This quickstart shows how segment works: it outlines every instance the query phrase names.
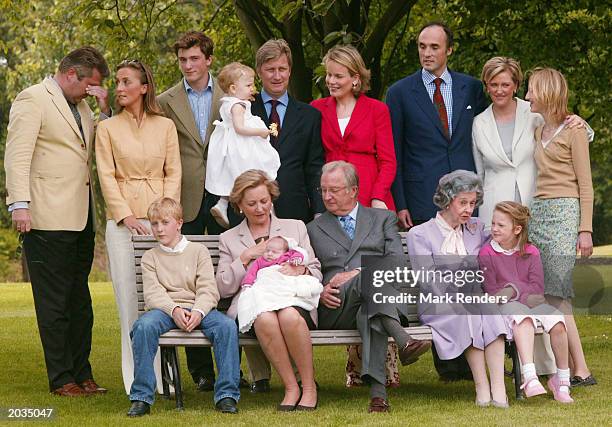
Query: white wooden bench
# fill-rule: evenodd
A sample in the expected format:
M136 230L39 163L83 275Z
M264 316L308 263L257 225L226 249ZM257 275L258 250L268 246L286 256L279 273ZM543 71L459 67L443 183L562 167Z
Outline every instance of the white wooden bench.
M165 398L170 398L170 384L174 386L176 405L177 409L182 410L183 406L182 390L177 347L210 347L211 343L199 329L189 333L176 328L162 335L159 342L161 353L163 390ZM311 335L312 344L318 346L324 345L329 346L362 344L358 330L312 330ZM134 246L136 274L136 283L138 298L138 308L139 316L145 313L142 279L141 260L143 253L156 246L158 242L151 236L133 236L132 241ZM420 325L417 315L417 304L410 304L408 308L408 325L405 329L414 339L423 340L432 340L431 328ZM215 270L219 262L218 235L190 235L186 238L193 242L197 242L205 245L209 251ZM517 400L523 397L519 387L521 382L520 366L517 353L513 342L508 342L508 351L512 359ZM248 335L239 334L239 346L254 346L259 344L256 338ZM230 303L229 299L220 301L218 309L224 311L228 309ZM406 233L400 233L402 240L404 251L407 255ZM418 293L418 287L402 289L402 292Z

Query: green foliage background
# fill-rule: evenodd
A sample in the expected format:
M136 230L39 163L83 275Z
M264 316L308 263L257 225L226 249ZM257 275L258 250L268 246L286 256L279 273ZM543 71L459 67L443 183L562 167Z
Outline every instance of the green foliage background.
M572 90L571 109L589 121L597 134L591 149L595 197L594 239L597 244L612 243L612 180L609 173L612 157L610 126L610 56L612 11L606 2L578 0L521 1L503 0L433 0L306 1L230 0L95 0L91 1L47 0L0 0L0 154L2 158L10 103L19 91L53 73L58 62L66 52L81 45L91 44L102 50L111 67L126 58L138 58L152 65L159 93L181 78L171 46L179 34L190 29L204 30L216 44L213 71L235 59L253 66L255 49L268 37L283 37L290 41L294 55L294 67L290 89L296 97L306 100L325 95L320 61L327 49L338 42L351 42L360 49L373 73L373 96L382 98L387 87L395 81L417 70L419 66L415 42L418 29L426 22L434 19L446 21L455 32L455 51L450 60L450 68L478 77L486 60L495 55L511 56L520 60L524 71L542 64L557 68L565 74ZM6 227L10 223L6 210L0 208L0 225ZM0 175L0 185L4 191L4 177ZM110 88L114 85L110 79L105 84Z

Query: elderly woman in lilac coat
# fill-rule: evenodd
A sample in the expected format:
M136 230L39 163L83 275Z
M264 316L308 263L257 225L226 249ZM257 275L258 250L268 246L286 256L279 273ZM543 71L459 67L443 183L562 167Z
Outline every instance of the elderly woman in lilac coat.
M436 303L435 299L428 302L422 297L436 295L455 295L455 302L457 294L472 295L481 293L481 281L460 279L469 271L476 277L478 267L477 254L488 237L484 230L484 224L470 215L482 203L483 193L481 181L476 174L461 169L441 177L434 198L434 203L441 209L433 219L410 229L408 236L408 250L413 270L431 273L420 280L421 298L419 306L419 316L422 323L431 327L435 348L441 360L450 360L465 354L474 379L476 390L476 405L507 407L504 379L504 339L508 331L503 319L495 305L459 306L455 304ZM487 366L490 378L487 377Z

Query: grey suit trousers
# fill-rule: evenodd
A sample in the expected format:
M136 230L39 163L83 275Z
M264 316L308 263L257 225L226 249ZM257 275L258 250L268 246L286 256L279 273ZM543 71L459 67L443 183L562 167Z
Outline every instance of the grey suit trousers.
M362 340L362 365L361 374L363 379L368 382L371 378L382 384L386 382L385 364L388 344L388 335L379 318L383 315L391 317L399 321L399 313L403 313L401 306L392 304L377 305L376 308L368 307L366 299L368 295L367 291L362 293L360 276L357 276L339 288L340 292L337 296L341 299L341 306L333 310L320 303L318 309L318 329L358 329Z

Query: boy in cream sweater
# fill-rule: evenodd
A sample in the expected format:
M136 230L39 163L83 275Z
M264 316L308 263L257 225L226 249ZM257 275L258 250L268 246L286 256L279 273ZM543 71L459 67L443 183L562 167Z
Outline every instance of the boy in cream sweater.
M199 326L212 343L218 371L214 389L215 409L228 413L237 413L236 405L239 398L239 361L237 324L232 320L216 310L219 294L214 276L214 270L208 250L201 244L189 242L180 232L183 222L181 205L173 199L164 198L151 204L147 214L153 234L160 244L143 255L141 264L145 305L148 311L136 321L131 332L132 346L134 358L134 378L129 397L132 405L127 415L131 417L141 416L149 413L153 402L156 385L153 363L158 347L160 335L172 329L178 328L190 332Z

